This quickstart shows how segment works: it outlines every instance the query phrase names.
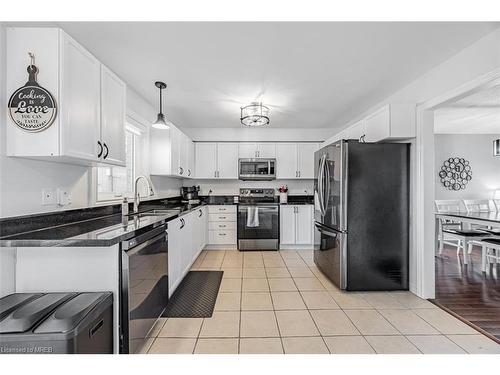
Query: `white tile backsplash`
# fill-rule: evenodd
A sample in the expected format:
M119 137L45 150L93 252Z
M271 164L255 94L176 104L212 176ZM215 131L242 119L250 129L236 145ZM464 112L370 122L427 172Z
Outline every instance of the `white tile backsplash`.
M314 187L314 180L284 180L262 181L251 181L229 180L184 180L183 185L185 186L200 185L200 193L207 196L212 189L211 195L239 195L239 188L273 188L275 189L282 185L288 185L290 195L312 195Z

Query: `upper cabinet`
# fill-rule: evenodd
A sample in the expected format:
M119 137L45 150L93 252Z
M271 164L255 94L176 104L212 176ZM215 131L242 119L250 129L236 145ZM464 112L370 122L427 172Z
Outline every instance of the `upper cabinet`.
M195 145L195 162L196 178L205 179L238 179L238 143L224 143L198 142Z
M276 146L276 175L277 179L314 179L314 152L319 149L319 143L278 143Z
M90 165L103 163L117 165L125 165L125 137L124 133L126 105L125 99L126 87L124 83L75 40L58 28L7 28L7 93L9 97L28 81L27 67L31 63L27 52L32 52L35 57L34 64L38 69L37 80L39 85L48 90L55 100L58 112L51 126L37 132L20 129L7 113L7 155L12 156L33 158L79 164ZM30 106L28 98L23 105Z
M177 177L190 178L194 177L194 147L193 142L188 136L181 132L178 128L172 126L167 130L161 130L152 128L150 134L150 173L153 175L161 175Z
M369 142L377 142L392 139L400 139L413 137L413 134L404 134L404 132L396 134L391 123L391 108L389 104L387 104L356 123L345 129L329 139L328 143L343 139L354 139Z
M370 115L365 118L365 128L366 136L364 137L364 141L369 142L375 142L390 138L391 136L391 119L390 106L386 105Z
M249 159L258 158L276 158L276 143L270 143L266 142L262 143L249 143L243 142L245 143L239 143L238 152L239 158Z
M108 164L121 165L125 165L126 159L126 151L123 145L125 142L125 129L124 125L126 121L126 85L110 70L101 64L101 141L103 149L102 159Z

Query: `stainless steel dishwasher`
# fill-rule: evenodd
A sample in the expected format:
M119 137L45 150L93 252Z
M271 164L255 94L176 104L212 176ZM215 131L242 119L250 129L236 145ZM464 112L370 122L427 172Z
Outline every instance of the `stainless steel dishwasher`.
M162 225L121 243L121 274L120 353L136 353L141 349L157 319L161 316L168 302L168 246L166 224L160 223Z

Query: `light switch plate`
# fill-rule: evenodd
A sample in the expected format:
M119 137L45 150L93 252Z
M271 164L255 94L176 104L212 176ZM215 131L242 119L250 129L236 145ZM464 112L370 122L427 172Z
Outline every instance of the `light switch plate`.
M46 189L42 189L42 205L45 206L51 205L55 205L57 201L56 200L56 194L55 189L51 188L44 188Z

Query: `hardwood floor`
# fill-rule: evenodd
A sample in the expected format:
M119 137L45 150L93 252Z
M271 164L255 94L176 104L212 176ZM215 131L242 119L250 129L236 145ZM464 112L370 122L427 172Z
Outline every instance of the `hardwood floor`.
M475 246L467 264L463 264L463 258L461 254L457 259L456 248L445 247L442 254L436 258L436 303L448 309L462 318L483 330L494 338L500 343L500 264L490 264L486 273L481 273L481 249Z

